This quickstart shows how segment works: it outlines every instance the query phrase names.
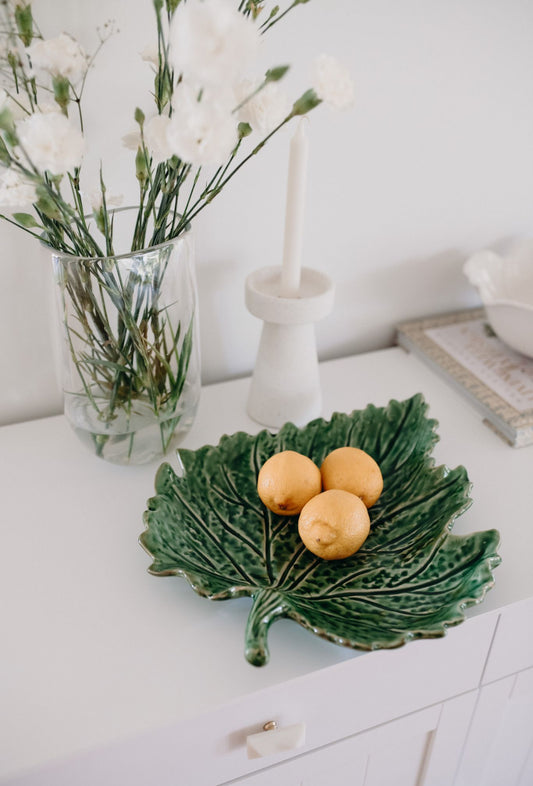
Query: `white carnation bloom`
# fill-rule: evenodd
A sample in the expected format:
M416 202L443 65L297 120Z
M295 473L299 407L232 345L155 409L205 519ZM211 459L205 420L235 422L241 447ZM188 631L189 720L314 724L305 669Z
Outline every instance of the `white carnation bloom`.
M171 58L177 73L182 73L189 79L195 80L204 86L235 82L238 77L245 69L257 50L260 38L258 29L254 23L239 12L231 0L189 0L180 4L173 17L170 36L171 50Z
M88 60L86 54L77 41L66 34L62 33L58 38L43 40L36 40L26 49L34 68L48 72L53 76L61 76L66 78L73 84L78 83L86 73L88 65Z
M29 115L31 110L27 98L21 94L17 94L17 99L15 100L9 95L7 93L4 89L0 88L0 110L8 109L14 121L17 121ZM55 108L57 112L57 104Z
M354 101L354 85L350 75L348 69L333 56L322 54L315 60L315 71L313 87L318 97L336 109L346 109L353 105Z
M100 187L94 189L88 194L92 210L96 212L102 208L103 204L102 188ZM105 199L107 208L114 207L118 207L123 204L124 196L120 194L114 194L106 190L105 195Z
M137 151L141 144L142 143L140 131L138 129L127 133L127 134L122 137L122 142L123 146L131 150Z
M157 66L159 65L159 53L158 46L154 44L148 45L141 51L141 57L143 61L151 63Z
M11 168L2 171L0 178L0 207L4 208L19 209L28 209L37 199L35 188L33 184L25 181L19 173Z
M57 112L44 114L38 113L34 114L17 124L16 128L22 150L38 170L50 172L55 175L63 174L80 166L85 148L85 142L82 134L65 115Z
M259 84L254 84L247 79L239 85L239 91L240 102L245 101L239 112L239 120L249 123L253 130L257 131L262 135L268 134L285 119L291 110L292 104L284 90L275 82L270 82L250 99L246 100L257 88Z
M167 130L170 122L168 116L156 115L145 123L144 130L144 140L147 148L153 159L156 164L167 160L173 155L173 151L170 149L167 137ZM137 151L142 145L141 131L137 128L122 137L122 142L125 147L131 150Z
M58 113L58 106L56 102L50 101L40 101L38 107L39 112L43 114Z
M163 115L157 115L146 122L144 129L144 137L146 145L154 163L157 164L167 160L174 154L169 145L167 133L170 122L170 117Z
M173 104L173 112L167 131L167 138L170 151L187 163L202 165L220 165L225 163L238 141L237 121L225 96L213 96L204 90L201 100L198 100L198 90L186 83L182 83L175 90Z

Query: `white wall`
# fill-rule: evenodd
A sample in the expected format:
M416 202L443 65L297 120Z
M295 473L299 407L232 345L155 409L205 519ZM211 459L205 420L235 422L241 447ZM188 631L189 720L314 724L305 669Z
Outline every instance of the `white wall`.
M522 0L310 0L271 32L265 64L294 63L289 82L295 96L306 88L313 57L322 51L337 55L349 65L357 85L357 105L350 113L336 114L323 106L312 112L309 130L311 144L304 264L327 271L338 284L334 313L316 327L321 359L388 346L393 340L395 323L403 319L475 305L479 302L460 271L464 258L472 251L506 237L530 233L533 216L533 46L533 2ZM272 142L195 222L200 300L204 382L209 382L249 372L253 366L261 325L245 310L243 292L246 274L259 267L281 261L289 129ZM93 28L113 16L121 31L103 50L87 91L86 123L92 146L87 165L95 165L102 156L110 190L134 195L131 155L119 146L137 104L149 109L150 76L138 55L153 32L151 0L37 0L33 7L46 15L45 33L53 34L55 25L80 36L89 48L94 39ZM47 299L43 294L49 273L35 247L13 229L0 226L5 285L0 289L0 422L47 413L60 407L52 370Z

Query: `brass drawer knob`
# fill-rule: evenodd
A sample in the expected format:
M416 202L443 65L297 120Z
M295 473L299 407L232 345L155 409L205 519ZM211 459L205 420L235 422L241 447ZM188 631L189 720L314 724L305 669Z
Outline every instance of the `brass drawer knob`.
M285 753L301 747L305 744L305 734L306 728L304 723L296 724L291 726L279 728L277 722L272 720L265 723L261 732L247 736L247 754L250 759Z

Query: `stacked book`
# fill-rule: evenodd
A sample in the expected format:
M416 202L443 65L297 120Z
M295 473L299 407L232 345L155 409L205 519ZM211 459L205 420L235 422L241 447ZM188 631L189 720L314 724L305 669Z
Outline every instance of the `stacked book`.
M397 326L397 343L418 356L470 400L473 405L483 414L484 420L514 447L518 447L533 444L533 360L516 352L502 342L495 334L487 321L484 309L478 308L444 315L431 317L402 323Z

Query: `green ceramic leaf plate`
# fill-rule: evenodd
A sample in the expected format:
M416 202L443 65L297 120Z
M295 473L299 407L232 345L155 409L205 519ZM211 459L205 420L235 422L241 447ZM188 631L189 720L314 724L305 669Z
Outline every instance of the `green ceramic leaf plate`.
M426 418L427 405L420 393L407 400L345 414L335 413L330 420L316 419L301 429L286 423L276 435L265 430L254 436L241 432L222 437L218 445L178 451L185 470L179 478L168 464L161 465L156 476L156 495L148 501L141 543L154 560L148 571L154 574L184 576L197 593L215 601L250 595L253 601L245 632L245 655L249 662L260 667L268 661L267 631L274 620L286 616L314 633L338 644L362 650L397 647L412 639L443 636L448 626L463 622L465 608L481 601L494 582L492 571L500 562L496 529L463 536L450 534L455 519L471 505L469 481L464 467L435 466L431 453L437 440L436 421ZM370 510L372 525L368 539L358 553L344 560L323 561L304 548L297 531L297 517L280 517L265 509L256 492L257 473L268 457L287 448L306 454L319 465L330 450L346 444L364 449L380 464L385 484L381 498Z

